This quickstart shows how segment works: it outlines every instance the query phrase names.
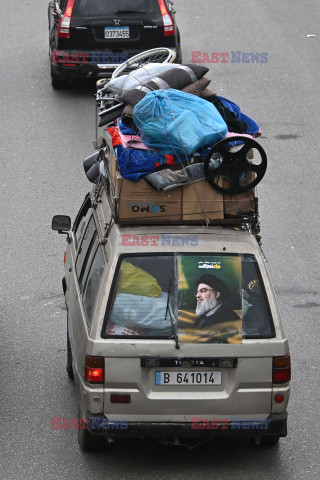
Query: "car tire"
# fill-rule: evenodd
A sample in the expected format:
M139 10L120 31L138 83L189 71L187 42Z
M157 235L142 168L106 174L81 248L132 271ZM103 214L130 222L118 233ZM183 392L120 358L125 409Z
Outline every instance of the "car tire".
M68 80L65 78L57 78L53 76L51 78L51 84L53 89L60 90L68 88Z
M177 58L175 59L175 63L182 64L182 52L180 47L177 51Z
M72 354L71 345L68 332L67 333L67 364L66 368L68 375L71 380L74 380L74 374L72 364Z
M269 436L255 437L253 440L254 445L259 446L266 447L270 447L276 445L279 441L280 436L274 435L273 436Z
M175 60L175 64L176 63L182 64L182 53L180 41L180 32L181 31L177 30L177 56Z
M56 75L52 68L52 62L51 64L51 84L53 89L59 89L59 90L68 88L68 81L67 77L61 77Z
M84 412L82 408L79 403L78 412L78 417L79 421L78 430L78 442L81 450L88 452L92 452L100 450L106 445L105 438L104 436L98 436L92 435L86 427L85 418Z

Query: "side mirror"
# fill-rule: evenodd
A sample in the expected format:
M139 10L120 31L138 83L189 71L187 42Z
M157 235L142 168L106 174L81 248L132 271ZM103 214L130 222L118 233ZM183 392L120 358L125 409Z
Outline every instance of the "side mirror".
M68 232L71 228L71 219L69 216L63 215L55 215L52 219L52 230L58 231L59 234L66 234L67 236L67 242L69 243L71 242L71 238L68 233Z
M52 230L62 231L65 232L70 230L71 228L71 219L69 216L63 215L55 215L52 219Z

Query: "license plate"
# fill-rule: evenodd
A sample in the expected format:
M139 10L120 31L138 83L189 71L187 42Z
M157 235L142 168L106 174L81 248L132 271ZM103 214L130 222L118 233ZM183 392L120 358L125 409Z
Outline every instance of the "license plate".
M105 38L130 38L129 27L105 27Z
M156 371L155 374L155 385L185 385L189 386L198 385L222 385L222 371L212 371L200 372L198 371L178 372Z

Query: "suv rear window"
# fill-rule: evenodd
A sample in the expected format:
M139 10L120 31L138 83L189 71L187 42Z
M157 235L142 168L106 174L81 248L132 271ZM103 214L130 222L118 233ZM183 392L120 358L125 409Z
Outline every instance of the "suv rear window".
M131 0L81 0L78 2L76 2L74 9L74 13L81 16L105 16L118 14L133 13L154 13L154 8L155 0L138 0L134 2Z
M270 338L275 336L270 310L256 259L253 255L211 254L202 254L137 255L122 255L119 259L106 312L102 336L118 338L125 336L133 336L143 338L176 338L186 343L241 343L243 338Z

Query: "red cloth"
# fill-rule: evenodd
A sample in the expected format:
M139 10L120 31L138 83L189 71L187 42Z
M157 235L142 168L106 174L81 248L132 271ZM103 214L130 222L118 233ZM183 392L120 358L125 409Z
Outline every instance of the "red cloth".
M112 140L112 145L115 146L122 145L120 134L117 128L115 127L110 127L109 126L108 131L111 136Z
M118 128L114 127L109 127L108 130L109 134L111 135L113 148L114 147L119 145L123 145L122 142L120 134ZM166 160L165 164L168 165L174 165L175 163L175 159L174 155L172 155L166 154ZM156 162L156 168L158 168L162 165L160 163Z
M166 154L166 160L165 165L175 165L175 159L174 155L172 155ZM162 165L157 162L156 165L156 169L160 167Z

